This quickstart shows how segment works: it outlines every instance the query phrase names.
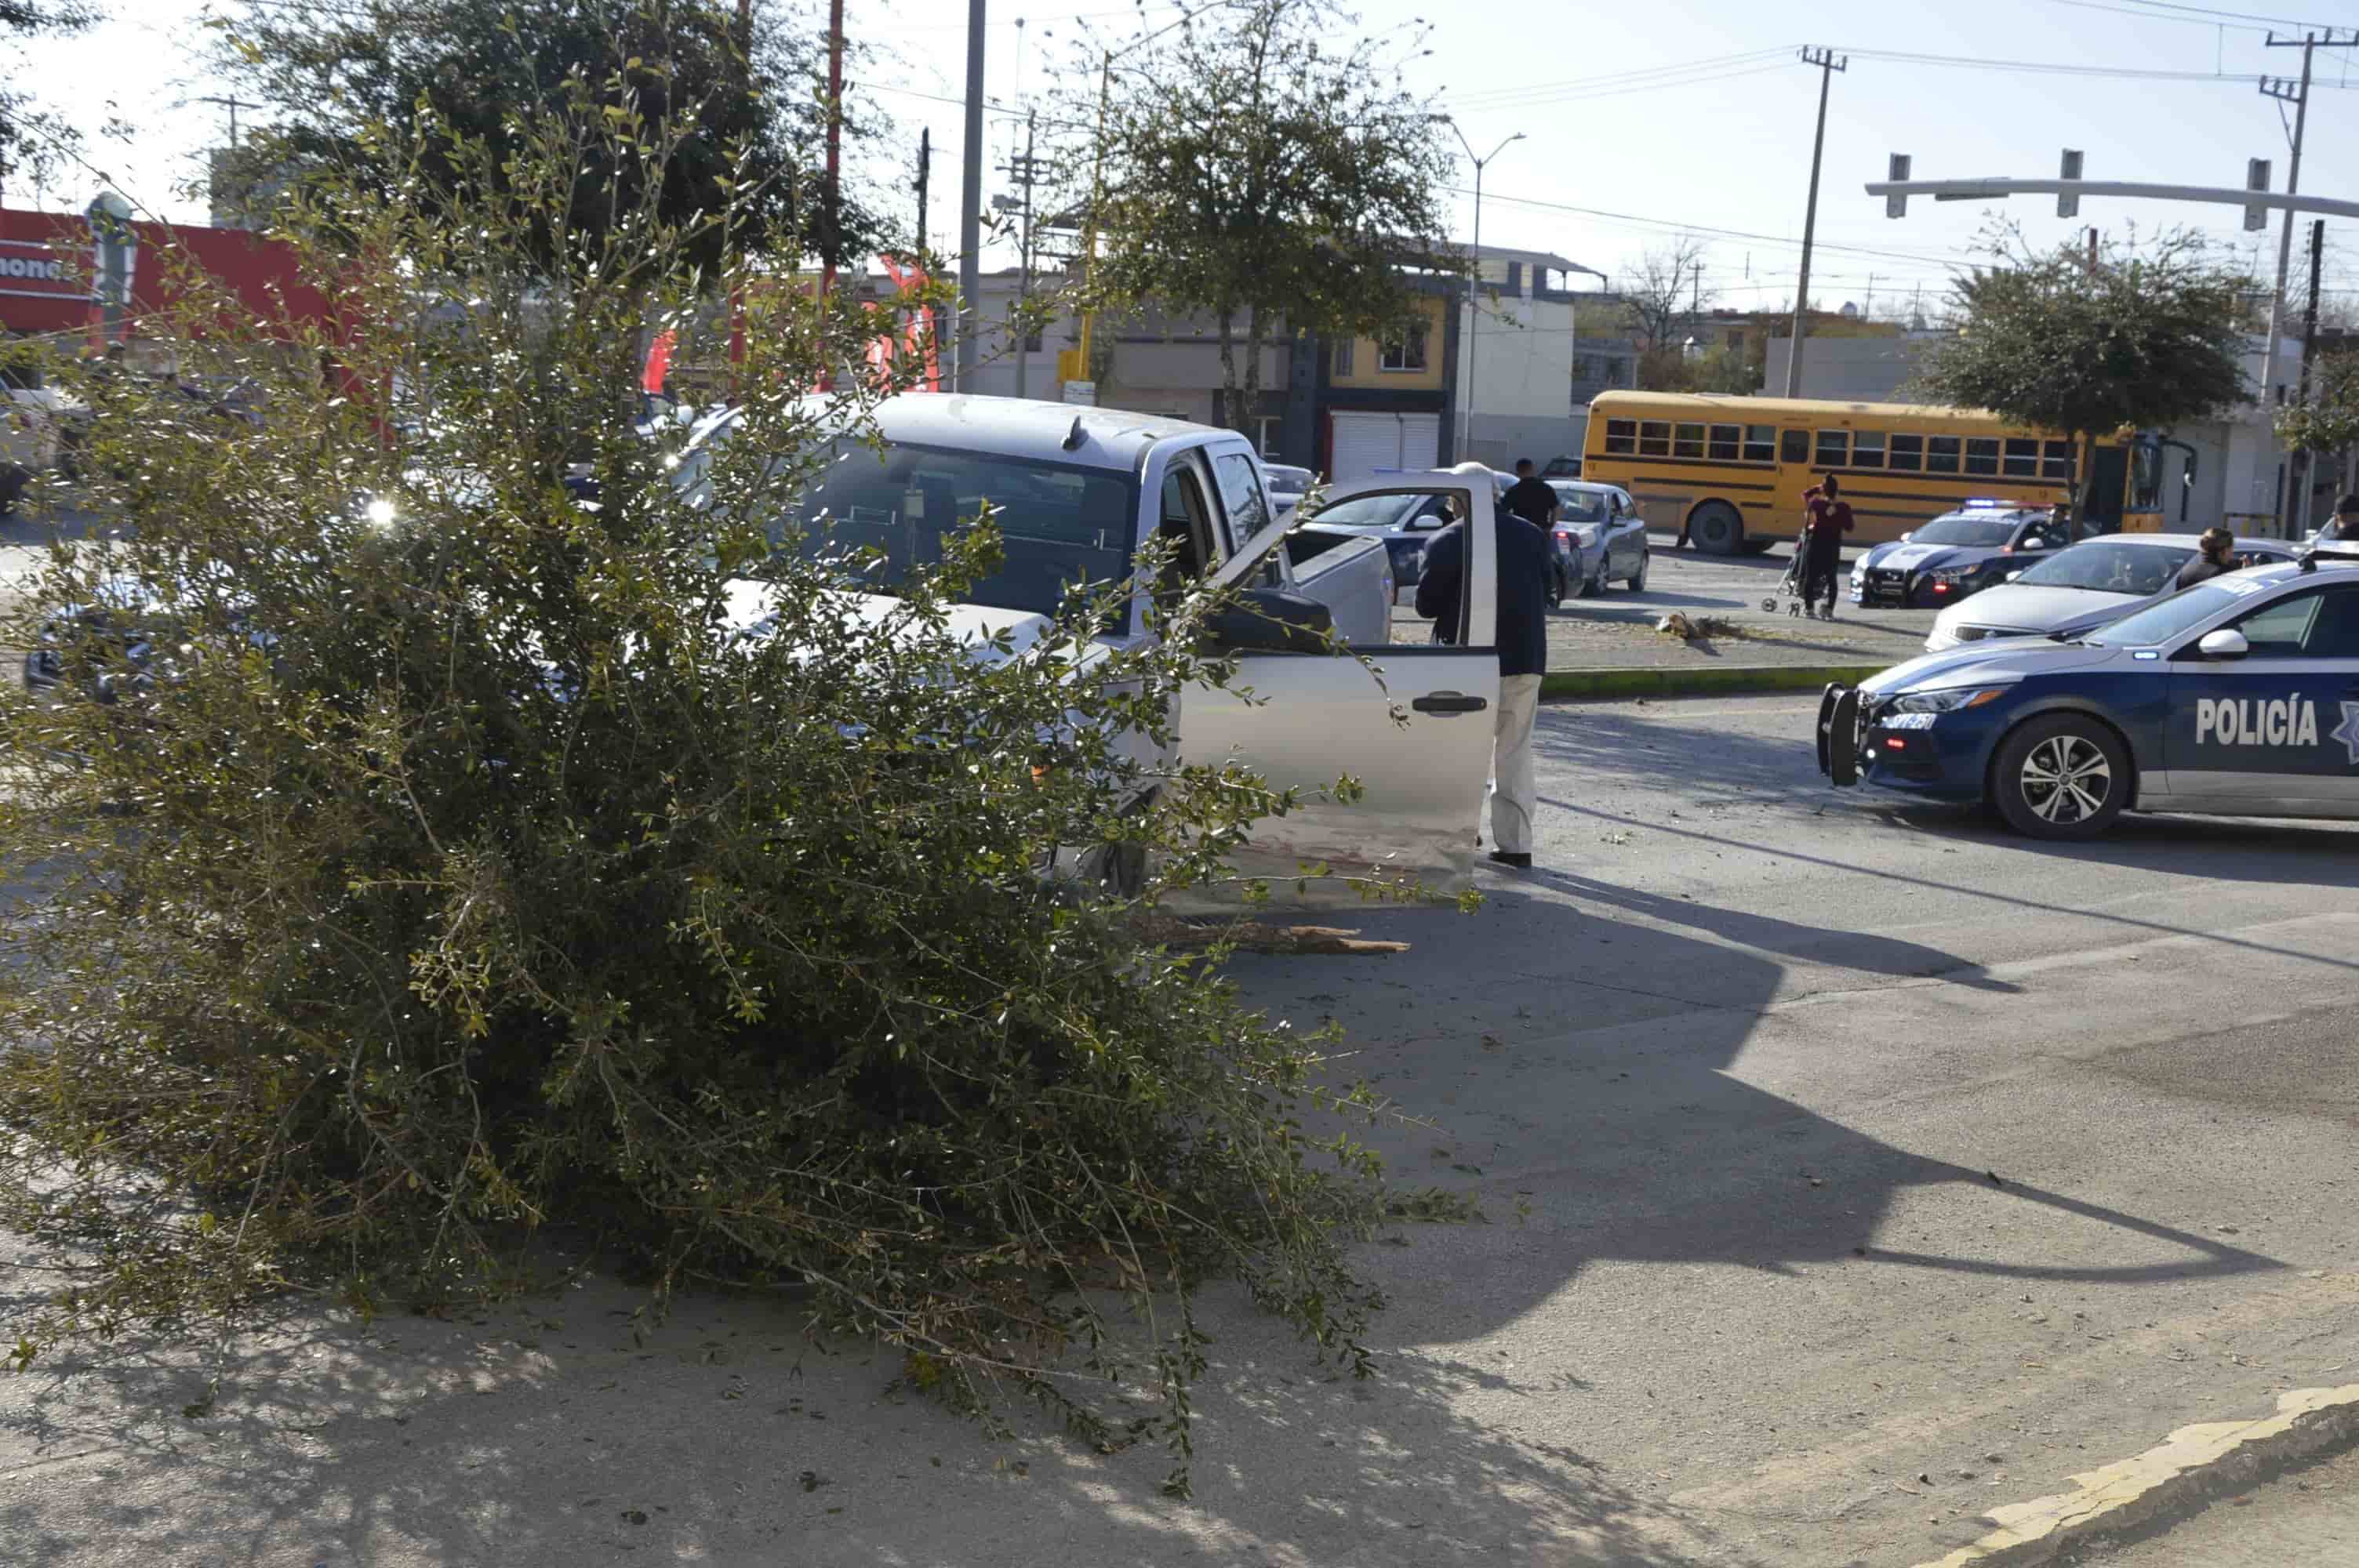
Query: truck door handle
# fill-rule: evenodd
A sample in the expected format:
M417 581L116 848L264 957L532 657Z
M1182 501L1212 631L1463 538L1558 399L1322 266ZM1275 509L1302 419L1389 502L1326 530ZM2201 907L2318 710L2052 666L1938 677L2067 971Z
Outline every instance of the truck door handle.
M1439 692L1413 699L1411 706L1416 711L1431 714L1452 715L1483 711L1488 708L1487 698L1453 692Z

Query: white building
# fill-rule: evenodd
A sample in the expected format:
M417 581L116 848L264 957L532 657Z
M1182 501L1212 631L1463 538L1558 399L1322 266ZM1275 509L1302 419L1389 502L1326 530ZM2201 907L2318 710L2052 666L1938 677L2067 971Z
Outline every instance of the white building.
M1594 332L1606 308L1595 291L1575 289L1581 274L1595 279L1601 288L1606 275L1552 254L1484 245L1474 258L1480 285L1460 302L1451 416L1463 438L1451 445L1458 455L1504 469L1522 456L1544 464L1550 457L1580 451L1582 419L1573 406L1576 338L1584 319Z

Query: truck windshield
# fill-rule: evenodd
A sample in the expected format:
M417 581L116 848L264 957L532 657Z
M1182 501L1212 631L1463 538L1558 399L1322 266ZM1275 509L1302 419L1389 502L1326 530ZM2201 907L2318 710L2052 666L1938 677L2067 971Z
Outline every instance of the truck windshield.
M2160 592L2195 551L2191 548L2099 540L2070 546L2014 579L2019 586L2070 588L2143 597Z
M1130 575L1137 510L1137 481L1123 471L983 452L902 444L840 442L767 531L775 548L811 560L841 565L849 586L888 596L906 584L913 571L940 564L946 539L969 527L991 506L1003 542L1001 569L973 581L963 596L967 603L1054 616L1072 585L1119 582ZM711 440L690 449L673 479L694 505L710 504ZM1126 631L1126 609L1111 631Z

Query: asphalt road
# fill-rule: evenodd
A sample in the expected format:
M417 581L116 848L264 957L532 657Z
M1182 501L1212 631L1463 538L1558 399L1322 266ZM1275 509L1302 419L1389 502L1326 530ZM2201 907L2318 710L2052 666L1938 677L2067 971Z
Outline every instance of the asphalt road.
M1354 923L1414 944L1395 958L1240 958L1245 994L1300 1022L1340 1019L1360 1075L1417 1120L1371 1129L1402 1180L1474 1194L1488 1224L1403 1227L1355 1254L1389 1293L1368 1383L1332 1377L1227 1291L1202 1309L1219 1341L1201 1390L1195 1498L1161 1498L1159 1455L1084 1454L1022 1413L1006 1444L893 1387L894 1360L857 1346L802 1346L790 1312L750 1302L689 1299L647 1345L630 1336L634 1291L597 1277L529 1307L456 1322L301 1315L230 1348L215 1404L191 1418L209 1372L186 1353L136 1343L0 1381L0 1554L24 1563L538 1564L654 1561L1015 1568L1045 1561L1106 1565L1908 1568L1979 1537L1984 1509L2060 1491L2072 1473L2147 1450L2178 1425L2267 1412L2279 1390L2345 1381L2359 1336L2359 1069L2350 1022L2359 993L2359 829L2134 817L2101 844L2057 849L2004 836L1968 814L1899 810L1821 787L1809 756L1810 702L1757 698L1544 708L1538 869L1485 874L1479 913L1370 909ZM0 1306L36 1281L0 1247Z

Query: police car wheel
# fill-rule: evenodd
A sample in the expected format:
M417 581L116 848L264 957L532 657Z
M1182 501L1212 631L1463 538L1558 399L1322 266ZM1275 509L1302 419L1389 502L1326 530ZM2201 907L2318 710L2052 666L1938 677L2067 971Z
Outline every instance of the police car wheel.
M2065 840L2092 838L2104 832L2120 814L2129 797L2132 781L2130 758L2118 738L2099 722L2073 715L2057 715L2030 721L2009 735L2001 745L1993 767L1991 792L1994 804L2009 827L2032 838Z

